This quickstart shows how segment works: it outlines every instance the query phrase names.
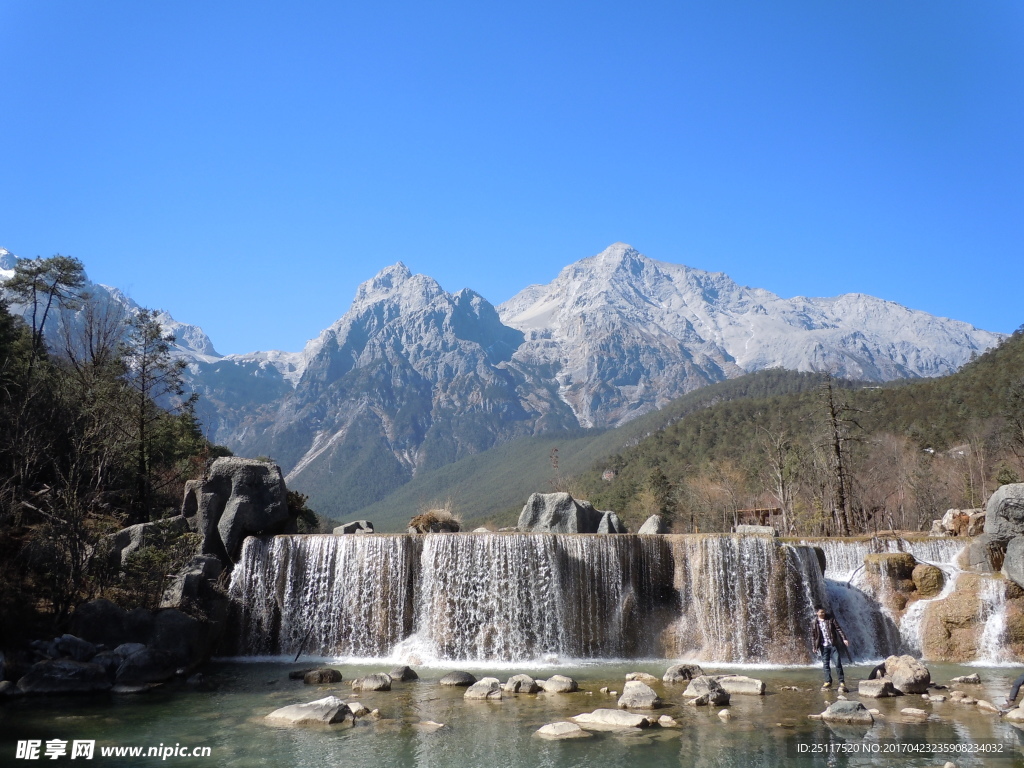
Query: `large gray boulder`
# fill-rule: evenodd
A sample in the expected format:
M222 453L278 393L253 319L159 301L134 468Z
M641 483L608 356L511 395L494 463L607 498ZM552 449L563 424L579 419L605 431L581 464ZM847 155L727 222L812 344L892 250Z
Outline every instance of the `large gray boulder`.
M330 696L308 703L291 705L276 710L267 715L265 719L274 722L293 725L324 725L342 723L349 721L354 725L355 717L351 710L345 702L334 696Z
M601 519L598 525L597 533L602 534L624 534L629 532L623 523L622 524L616 513L612 511L604 511L602 515Z
M1000 486L990 497L986 507L986 516L983 532L997 541L1007 542L1017 536L1024 534L1024 483L1018 483Z
M189 530L189 523L183 516L177 516L167 519L133 525L110 535L105 542L110 563L112 567L124 568L127 564L129 556L145 546L161 545L166 540L175 538Z
M655 691L648 685L638 680L625 682L622 694L618 700L617 705L620 709L654 709L662 706L662 701Z
M643 535L663 534L668 533L669 529L663 518L659 515L651 515L644 523L636 533Z
M295 533L297 529L296 519L288 512L286 487L280 468L274 463L236 457L224 457L215 459L202 480L195 480L187 482L181 515L187 519L191 528L203 536L202 552L236 563L245 536Z
M885 676L891 680L894 688L904 694L922 694L927 692L931 680L929 671L925 665L913 657L908 655L902 656L890 656L885 661Z
M81 662L67 659L41 661L32 666L19 680L17 684L18 691L28 694L54 694L91 693L111 690L112 684L103 666L88 662Z
M1019 586L1024 587L1024 536L1017 536L1010 540L1007 545L1006 554L1003 561L1002 571L1005 576Z
M571 533L597 533L605 514L597 510L588 501L577 501L569 494L564 492L547 494L535 493L530 496L520 514L517 529L522 532ZM611 525L610 519L607 525Z
M978 571L991 572L1000 570L1003 564L1008 542L987 533L974 538L971 542L961 553L958 557L958 564L961 568Z

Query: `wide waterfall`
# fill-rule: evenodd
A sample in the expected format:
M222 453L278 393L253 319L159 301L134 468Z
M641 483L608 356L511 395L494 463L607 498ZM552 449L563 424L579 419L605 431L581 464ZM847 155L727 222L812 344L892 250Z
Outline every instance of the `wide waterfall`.
M247 539L229 589L238 614L233 652L247 654L293 654L299 651L328 656L517 662L554 659L675 657L724 662L806 663L810 661L809 624L814 604L823 600L827 592L813 549L761 536L697 535L584 535L477 533L472 534L299 536Z

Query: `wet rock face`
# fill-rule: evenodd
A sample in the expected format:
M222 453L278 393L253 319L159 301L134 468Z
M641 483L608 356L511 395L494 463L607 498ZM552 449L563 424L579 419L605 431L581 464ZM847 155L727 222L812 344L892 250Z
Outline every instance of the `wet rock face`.
M979 592L981 579L978 575L965 573L958 577L954 591L947 597L928 606L925 612L922 636L922 653L925 658L956 662L966 662L976 658L982 628Z
M945 578L941 569L933 565L921 563L915 566L912 572L912 579L919 596L925 598L929 598L937 596L941 591L945 582Z
M188 520L190 527L204 537L202 552L233 562L237 562L245 536L293 533L297 531L295 518L288 511L286 486L279 466L266 462L235 457L222 457L213 462L204 479L187 482L181 515Z

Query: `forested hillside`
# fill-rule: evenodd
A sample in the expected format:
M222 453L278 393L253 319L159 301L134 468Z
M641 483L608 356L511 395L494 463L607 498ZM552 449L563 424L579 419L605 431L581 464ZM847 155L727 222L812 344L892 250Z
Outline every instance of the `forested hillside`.
M678 398L662 409L648 413L616 429L556 431L507 443L430 472L423 472L381 501L358 511L353 516L372 520L379 531L404 531L409 518L418 511L440 506L451 507L467 525L487 524L495 528L513 525L528 496L535 492L568 491L585 499L583 481L591 467L622 451L689 414L737 399L762 398L812 391L823 381L820 375L772 369L707 386ZM835 385L843 387L860 386L841 379Z
M104 536L125 526L155 520L177 510L186 478L201 475L207 457L225 453L205 441L192 412L193 400L182 395L181 364L170 357L169 340L151 311L130 316L84 292L82 265L75 259L58 256L48 259L22 260L0 295L0 642L10 632L26 635L26 626L43 623L58 624L78 602L101 594L113 597L130 607L158 600L164 576L193 553L196 536L189 534L142 548L129 564L112 563L104 555ZM67 319L50 338L44 337L43 326L64 313ZM8 301L26 309L27 323L9 311Z
M725 530L741 519L740 510L775 509L771 522L791 534L842 534L890 528L925 529L949 507L979 507L997 485L1024 479L1024 333L1020 330L1003 343L948 377L878 386L854 386L826 376L810 390L788 395L751 397L710 404L592 467L574 480L578 491L600 508L617 510L634 529L648 514L659 513L672 517L676 531Z

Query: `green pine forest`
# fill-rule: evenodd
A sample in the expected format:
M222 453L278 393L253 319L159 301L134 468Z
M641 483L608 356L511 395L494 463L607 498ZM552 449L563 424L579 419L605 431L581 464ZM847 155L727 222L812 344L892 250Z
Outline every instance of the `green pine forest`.
M199 537L193 533L148 542L124 565L111 561L105 548L110 534L127 526L178 514L185 480L201 475L207 459L229 453L206 442L194 414L194 398L186 397L182 385L183 362L171 358L170 342L151 310L129 317L119 305L88 295L81 263L66 256L21 261L0 295L0 645L28 636L37 636L60 626L71 610L84 600L102 595L128 607L156 607L167 577L195 553ZM11 313L8 302L27 308L28 322Z

